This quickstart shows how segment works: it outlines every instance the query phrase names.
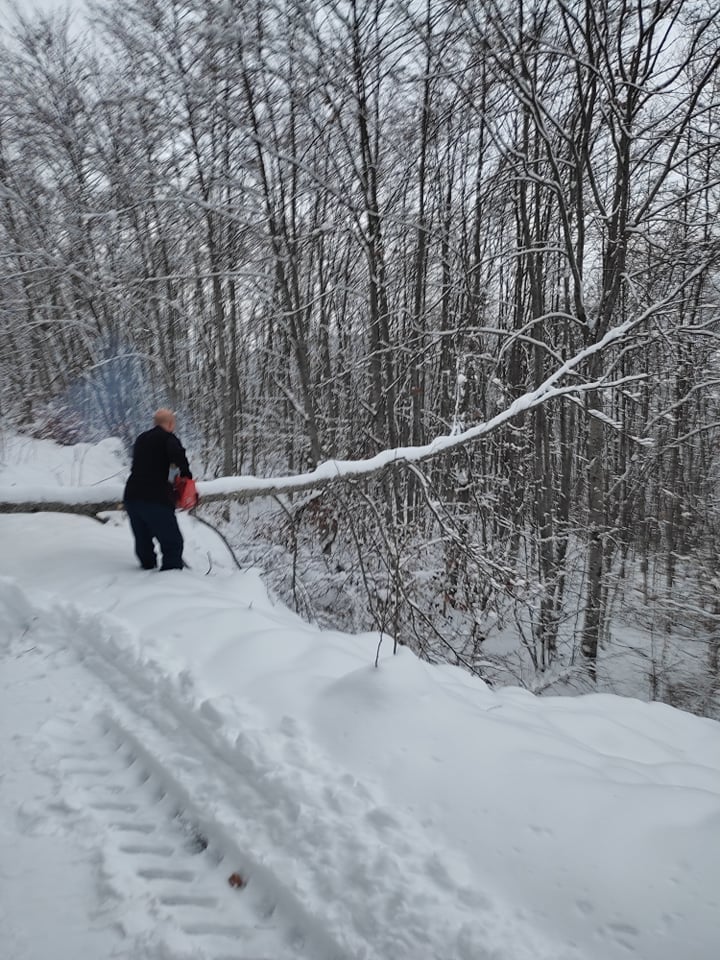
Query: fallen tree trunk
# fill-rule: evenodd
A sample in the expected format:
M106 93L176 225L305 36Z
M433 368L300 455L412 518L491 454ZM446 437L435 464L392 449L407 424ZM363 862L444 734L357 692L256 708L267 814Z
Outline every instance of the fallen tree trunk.
M122 509L122 503L116 500L78 503L71 503L64 501L46 500L10 501L0 499L0 509L0 513L6 514L11 513L28 513L51 512L69 513L94 517L99 513ZM0 498L4 495L0 490Z
M197 487L203 503L232 500L238 501L323 488L333 483L355 480L373 475L395 466L426 461L490 434L516 417L554 398L607 389L640 378L628 377L612 382L603 377L591 383L578 383L567 386L556 386L559 380L573 371L591 356L625 337L654 311L650 310L639 317L613 328L600 340L561 364L539 387L518 397L505 409L492 418L458 433L440 436L424 446L411 446L385 450L366 460L354 461L333 460L322 462L310 473L276 478L228 477L198 482ZM0 489L0 513L68 512L92 517L106 511L122 509L122 485L115 484L98 484L94 487L38 488L19 490L12 488Z
M67 487L67 499L58 499L59 488L32 488L17 494L0 488L0 514L52 512L69 513L94 517L103 512L123 510L122 487L115 485L110 489L104 486L90 487ZM253 477L221 478L217 480L196 482L201 505L216 502L224 502L229 500L244 501L266 496L270 497L328 486L342 481L355 479L354 475L332 475L320 478L313 473L300 476L262 479Z

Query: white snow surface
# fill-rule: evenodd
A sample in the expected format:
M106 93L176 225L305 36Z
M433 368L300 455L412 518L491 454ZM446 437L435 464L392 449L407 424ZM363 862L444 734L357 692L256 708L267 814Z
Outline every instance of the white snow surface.
M429 665L383 638L378 667L373 666L380 636L320 631L270 599L257 572L235 570L220 539L189 516L180 516L190 570L161 573L138 570L125 517L112 513L104 525L85 517L49 513L0 516L0 953L3 960L170 960L589 960L716 960L720 955L720 725L671 708L607 695L541 699L518 689L492 690L457 667ZM73 447L7 436L0 444L0 497L53 483L69 495L123 470L117 442Z

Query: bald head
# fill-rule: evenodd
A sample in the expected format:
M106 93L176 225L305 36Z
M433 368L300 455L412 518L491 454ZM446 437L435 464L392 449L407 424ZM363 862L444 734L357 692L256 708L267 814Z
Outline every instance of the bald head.
M175 414L168 408L160 408L155 412L153 420L155 426L159 426L170 432L174 432L176 421Z

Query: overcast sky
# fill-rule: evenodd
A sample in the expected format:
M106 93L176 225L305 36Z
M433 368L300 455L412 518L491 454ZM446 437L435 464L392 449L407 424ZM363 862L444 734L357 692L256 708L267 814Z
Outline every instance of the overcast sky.
M34 10L48 11L69 9L78 11L84 5L83 0L0 0L0 24L5 31L12 20L12 7L18 7L26 15Z

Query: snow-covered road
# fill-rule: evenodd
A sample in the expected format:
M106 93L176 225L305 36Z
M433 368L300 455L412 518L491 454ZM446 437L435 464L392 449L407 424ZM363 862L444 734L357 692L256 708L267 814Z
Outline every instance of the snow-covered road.
M19 827L59 834L93 866L102 925L120 930L134 957L216 960L374 958L456 957L460 960L576 956L548 942L517 913L479 893L449 850L438 852L422 826L378 803L368 788L302 741L290 717L283 720L279 737L264 738L251 717L233 729L208 701L197 704L165 676L146 663L142 670L123 642L123 629L116 620L67 602L47 608L33 603L12 583L1 581L0 599L17 620L2 660L3 686L35 704L35 732L25 734L24 755L34 757L33 773L42 773L52 784L20 804ZM37 953L17 950L12 960L35 960ZM247 884L238 888L229 881L237 874ZM28 915L20 911L20 926L28 926ZM54 916L52 899L41 907ZM4 728L14 729L14 713Z

